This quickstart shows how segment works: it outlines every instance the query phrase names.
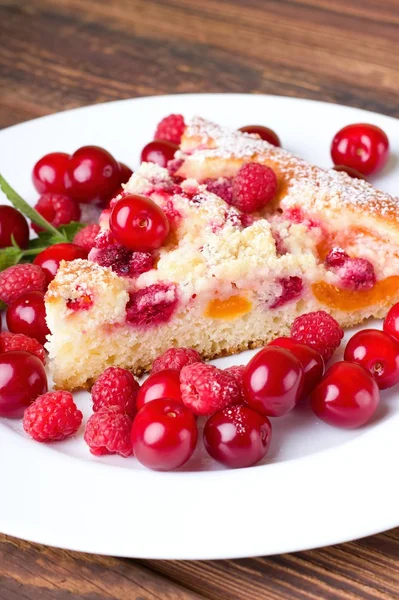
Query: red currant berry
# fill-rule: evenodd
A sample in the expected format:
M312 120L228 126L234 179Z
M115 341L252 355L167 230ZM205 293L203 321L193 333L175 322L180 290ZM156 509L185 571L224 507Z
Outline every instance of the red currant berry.
M104 149L96 146L84 146L75 151L69 159L65 180L67 194L80 203L101 203L109 200L120 184L120 170L119 165L112 155Z
M355 363L342 361L332 365L327 371L323 379L314 390L311 396L311 405L314 412L320 419L331 425L349 429L359 427L370 420L378 405L380 397L378 386L375 380L366 369Z
M26 248L29 240L29 227L27 222L23 215L17 210L11 206L1 205L0 208L0 248L4 248L12 245L12 240L13 238L20 248Z
M175 469L183 465L191 456L196 446L198 434L195 418L187 408L178 402L167 399L160 399L145 404L136 415L132 428L131 436L134 455L145 466L152 469L164 471Z
M127 249L134 251L150 251L159 248L164 242L169 232L169 223L166 216L160 207L150 199L139 195L127 195L116 204L112 210L110 218L110 229L116 240Z
M46 337L50 332L47 326L45 316L44 293L37 291L30 291L22 294L8 306L6 316L7 326L12 333L21 333L36 339L43 345L46 341Z
M399 341L399 302L390 309L384 321L383 328L384 331Z
M231 406L217 412L209 418L204 428L203 437L205 447L210 456L219 462L231 468L249 467L260 461L266 454L270 446L272 429L269 419L244 405Z
M69 261L77 259L86 259L89 252L82 247L72 243L59 243L45 249L36 256L33 262L44 270L48 284L54 278L59 267L61 260Z
M336 133L331 144L331 156L335 165L344 165L352 168L364 175L372 174L381 170L388 160L389 152L389 141L387 136L383 130L374 125L361 123L346 126Z
M279 138L277 134L271 129L267 127L259 125L249 125L240 128L239 131L251 134L257 134L263 140L275 146L280 147L281 143Z
M119 180L120 184L124 184L128 182L133 172L126 164L119 162L119 176L120 174Z
M68 164L69 156L67 153L59 152L55 152L44 155L35 165L32 172L32 177L33 183L37 191L41 194L50 193L65 194L65 176Z
M244 393L249 406L262 414L269 416L282 416L294 408L301 396L303 387L304 377L302 366L298 359L290 351L274 346L267 346L255 355L247 365L243 375Z
M399 383L399 342L389 335L382 331L371 329L365 329L355 334L349 341L345 349L344 358L347 361L359 364L369 371L374 377L380 389L385 389L393 386Z
M174 158L174 154L179 148L177 145L167 141L156 140L147 144L143 149L141 153L141 162L149 162L154 163L162 167L166 168L168 162Z
M303 388L300 400L306 399L321 379L324 373L325 369L324 361L321 355L314 349L306 345L296 341L291 338L281 337L272 341L269 345L278 346L290 351L299 361L302 366L304 374L304 381Z
M167 398L178 402L182 402L182 397L180 387L180 371L169 369L165 369L151 374L142 385L137 395L136 402L137 411L147 403L159 399Z
M38 396L47 392L47 377L42 363L40 359L32 353L24 351L11 351L0 355L0 417L6 417L17 418L22 417L24 411Z
M344 172L348 174L351 178L366 180L365 176L363 174L352 168L344 165L337 165L333 167L333 170L340 172Z

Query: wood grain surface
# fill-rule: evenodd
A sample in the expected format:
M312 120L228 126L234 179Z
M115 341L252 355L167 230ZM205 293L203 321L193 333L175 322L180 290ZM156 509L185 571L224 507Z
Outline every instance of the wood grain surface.
M115 0L0 0L0 128L32 118L74 107L128 97L157 94L191 92L235 92L268 93L318 99L352 105L399 117L399 0ZM222 600L304 599L399 599L399 529L354 542L324 549L273 557L215 562L136 561L88 555L52 549L0 535L0 600L132 599L137 600L198 600L202 598Z

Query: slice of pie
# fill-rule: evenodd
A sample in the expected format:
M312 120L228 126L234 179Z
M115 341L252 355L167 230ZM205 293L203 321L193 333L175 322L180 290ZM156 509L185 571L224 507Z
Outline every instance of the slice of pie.
M287 335L291 324L298 315L315 310L325 310L333 315L343 327L354 325L371 316L383 317L391 305L399 300L399 205L392 197L375 189L365 181L352 179L343 172L324 171L254 136L224 129L196 117L187 128L180 149L168 170L144 162L125 187L125 192L148 196L163 209L170 222L171 230L165 245L155 253L131 252L116 243L108 229L109 209L100 218L101 231L88 258L62 264L46 295L47 318L51 334L48 346L55 385L67 389L86 388L110 365L122 366L140 374L151 368L152 361L170 346L188 346L197 349L206 360L264 345L276 336ZM258 162L272 167L278 177L278 190L274 200L258 213L244 214L232 206L232 179L243 163Z

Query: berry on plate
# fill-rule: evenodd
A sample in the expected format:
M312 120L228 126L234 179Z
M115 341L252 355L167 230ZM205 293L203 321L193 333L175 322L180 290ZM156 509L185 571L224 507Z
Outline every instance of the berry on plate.
M177 145L179 145L186 126L184 121L184 117L180 114L170 114L170 115L162 119L157 126L154 136L154 140L161 140L171 142Z
M272 430L269 419L247 406L231 406L217 412L209 418L204 428L203 436L205 448L210 456L219 462L231 468L249 467L260 461L267 453L270 446Z
M247 403L244 392L243 376L246 366L244 365L233 365L225 369L226 372L233 376L237 383L239 388L240 404L245 404Z
M122 412L126 412L132 419L136 412L136 399L140 387L130 371L117 367L108 367L97 379L91 390L93 405L93 411L96 412L103 408L116 407Z
M374 174L382 169L389 157L389 141L387 136L383 130L375 125L363 123L358 123L345 126L337 132L333 139L331 146L331 156L335 165L344 165L353 169L364 175Z
M47 392L47 379L43 364L39 358L30 352L16 350L0 354L0 417L18 418L22 416L25 410L38 396Z
M67 195L48 193L41 196L34 207L43 217L55 227L67 224L73 221L79 221L81 215L81 211L79 205ZM32 229L36 232L40 232L44 229L32 222Z
M195 417L187 408L180 403L169 399L160 399L145 404L138 413L133 423L131 434L132 445L134 454L138 461L147 467L155 470L166 471L175 469L187 462L193 453L196 446L198 435Z
M128 182L133 173L132 169L125 164L120 162L119 163L119 178L120 184L124 184Z
M11 206L1 205L0 208L0 248L5 248L11 246L13 243L13 238L20 248L26 248L29 240L29 229L28 224L24 216L17 210Z
M50 333L46 321L46 314L44 302L44 293L37 291L30 291L22 294L9 305L6 312L6 319L9 330L13 333L20 333L35 338L41 344L46 343L46 336Z
M377 383L370 373L359 364L342 361L334 364L328 369L323 379L314 390L311 396L311 405L314 412L320 419L331 425L348 429L360 427L369 421L373 415L379 403L380 395Z
M399 342L388 334L382 331L373 329L364 329L351 337L345 349L344 358L347 361L359 364L369 371L374 377L380 389L385 389L393 386L399 383Z
M250 162L241 166L233 181L233 188L232 205L239 209L245 213L250 213L261 209L273 199L277 191L278 183L276 174L270 167L254 162Z
M73 243L83 248L89 252L95 245L95 241L97 236L100 232L100 227L98 223L93 223L86 226L77 232L73 239Z
M141 162L149 162L157 164L158 166L166 168L168 164L168 162L174 159L175 152L179 149L178 145L172 143L167 141L156 140L147 144L143 149L141 153Z
M120 177L121 177L119 164L109 152L102 148L97 146L84 146L75 151L69 158L65 179L67 192L69 196L78 202L90 204L99 204L110 200L116 190L120 185Z
M258 412L267 416L278 417L290 412L301 398L304 380L303 368L299 360L289 351L276 346L266 346L255 355L246 366L243 377L245 397L249 406Z
M218 410L222 409L231 404L240 404L240 390L235 377L229 373L218 368L212 365L198 362L183 367L180 376L180 384L183 404L192 411L194 415L211 415Z
M112 210L110 218L110 229L116 240L126 248L133 251L140 251L144 252L153 250L162 246L168 236L169 230L169 223L163 210L150 199L143 196L129 194L125 196L116 204Z
M161 355L155 359L152 365L151 373L166 369L171 369L181 371L184 366L198 362L202 362L202 358L197 351L191 348L170 348Z
M19 297L22 293L30 291L37 291L44 292L47 286L47 282L45 273L39 266L31 264L19 264L9 267L0 273L0 300L7 304L12 302Z
M69 156L67 153L59 152L52 152L42 157L34 166L32 173L32 181L37 191L41 194L51 193L54 194L65 194L65 175L68 163Z
M325 368L324 361L321 355L313 348L305 344L298 342L291 338L286 337L282 337L274 340L268 345L273 346L278 346L290 351L299 361L302 366L304 374L304 381L302 393L300 399L306 399L314 388L319 382L324 374Z
M397 340L399 341L399 303L396 303L390 310L385 318L383 326L383 330L388 334L389 334Z
M137 410L138 410L147 403L159 399L167 398L182 403L182 396L180 386L180 370L165 369L151 374L143 383L137 395L136 404Z
M83 420L83 414L77 407L70 392L60 391L49 392L39 396L24 412L23 421L23 427L27 434L37 441L44 442L60 441L75 434L78 430Z
M77 259L86 259L88 255L88 251L81 247L73 243L59 243L48 247L37 255L32 263L42 268L46 275L47 283L50 283L54 278L58 270L61 260L69 261Z
M251 134L256 134L263 140L275 146L280 147L281 143L279 138L277 134L271 129L267 127L260 125L249 125L240 128L239 131Z
M355 169L352 168L345 165L335 165L333 168L335 171L348 173L347 174L351 177L357 179L361 179L365 180L366 179L364 175Z
M126 413L122 413L119 407L111 406L113 407L104 407L93 413L87 422L84 435L84 439L93 455L98 456L109 454L118 454L126 458L132 454L131 432L132 424L132 418Z
M39 358L44 365L46 362L46 357L44 347L35 339L23 334L17 334L6 331L1 333L0 334L0 353L20 350L30 352Z
M325 362L329 360L339 346L344 334L343 330L332 316L324 311L317 311L302 315L296 318L291 328L291 337L298 342L303 343L311 347L321 354Z

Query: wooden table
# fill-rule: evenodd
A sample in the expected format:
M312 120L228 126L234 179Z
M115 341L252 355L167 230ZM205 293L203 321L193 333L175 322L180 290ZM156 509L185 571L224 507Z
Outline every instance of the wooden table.
M182 92L235 92L268 93L312 98L353 105L399 117L399 0L197 0L28 0L0 0L0 127L76 106L135 96ZM139 600L249 599L399 599L399 533L398 529L359 541L324 549L272 557L216 562L135 561L87 555L53 549L0 536L0 600L132 599Z

